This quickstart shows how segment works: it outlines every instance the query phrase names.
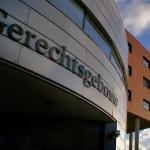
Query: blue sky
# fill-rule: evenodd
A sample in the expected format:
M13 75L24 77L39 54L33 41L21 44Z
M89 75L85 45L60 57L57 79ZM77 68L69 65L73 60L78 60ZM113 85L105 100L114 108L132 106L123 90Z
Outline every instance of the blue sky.
M142 44L142 45L150 51L150 0L116 0L117 3L120 10L121 15L125 26L129 32L135 36Z

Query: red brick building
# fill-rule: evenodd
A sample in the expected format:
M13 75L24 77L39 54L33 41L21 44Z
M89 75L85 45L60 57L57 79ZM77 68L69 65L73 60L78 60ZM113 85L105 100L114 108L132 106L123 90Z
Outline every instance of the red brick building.
M149 128L150 126L150 52L146 49L144 48L142 44L138 41L128 32L127 31L127 36L129 48L128 63L128 102L127 108L128 112L127 117L127 132L130 133L133 131L136 131L137 126L139 126L140 131L142 129Z

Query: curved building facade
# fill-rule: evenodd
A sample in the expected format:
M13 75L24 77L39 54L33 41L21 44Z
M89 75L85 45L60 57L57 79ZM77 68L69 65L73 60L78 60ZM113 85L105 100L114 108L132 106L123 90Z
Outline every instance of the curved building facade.
M95 150L102 149L125 149L125 141L124 141L126 126L126 76L128 48L124 28L114 1L108 0L80 0L82 1L66 0L2 0L0 8L0 56L1 106L1 122L3 122L0 127L2 140L0 144L1 149L5 149L6 145L10 144L9 150L17 148L22 149L66 149L64 150L77 149Z

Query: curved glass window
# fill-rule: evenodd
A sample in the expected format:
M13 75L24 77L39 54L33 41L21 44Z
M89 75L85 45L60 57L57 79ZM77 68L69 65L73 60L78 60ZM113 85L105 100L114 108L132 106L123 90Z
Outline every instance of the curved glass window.
M92 39L98 46L99 47L100 47L107 57L110 59L110 56L111 52L110 48L104 39L103 35L102 34L95 24L94 23L90 18L89 16L86 16L84 26L84 30Z
M117 57L115 53L114 54L114 50L110 43L107 39L105 34L103 32L101 28L98 27L101 26L96 23L95 22L91 16L91 15L88 14L87 10L86 10L81 6L74 0L47 0L58 9L61 11L68 17L84 31L92 40L104 53L107 57L112 63L115 68L122 79L123 74L123 70Z
M123 73L123 72L118 60L116 56L112 50L111 55L111 61L114 66L119 74L122 79Z
M78 25L81 27L82 27L84 18L84 10L79 6L81 5L78 5L75 1L71 0L47 0L54 5L54 6L60 10L67 16L72 20Z

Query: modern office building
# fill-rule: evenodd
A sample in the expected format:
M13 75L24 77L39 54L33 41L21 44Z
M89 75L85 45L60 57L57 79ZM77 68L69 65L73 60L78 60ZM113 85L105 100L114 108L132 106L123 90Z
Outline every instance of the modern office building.
M112 150L116 149L123 150L125 147L126 118L127 102L126 90L127 80L126 76L128 49L126 37L123 25L114 0L82 0L78 1L70 0L1 0L0 11L0 83L0 150L29 150L33 149L40 150L100 150Z
M128 43L129 47L128 66L128 104L127 125L127 131L128 133L137 132L137 139L138 137L138 130L145 129L150 127L150 52L146 49L144 48L142 44L138 41L128 32L126 32L127 34ZM130 138L132 138L132 134L130 134ZM132 142L131 139L130 142Z

